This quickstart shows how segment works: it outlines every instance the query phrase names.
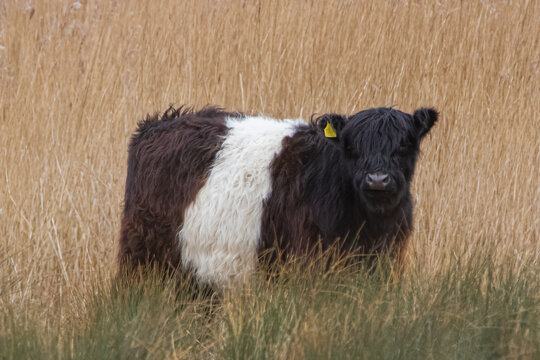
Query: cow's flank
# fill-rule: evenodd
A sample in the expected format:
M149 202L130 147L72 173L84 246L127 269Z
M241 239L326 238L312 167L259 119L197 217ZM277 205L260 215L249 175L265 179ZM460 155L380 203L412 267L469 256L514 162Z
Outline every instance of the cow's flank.
M198 112L170 109L161 118L156 115L148 118L140 123L137 131L132 137L129 149L124 209L121 227L119 259L121 264L133 267L155 260L161 265L175 268L180 265L181 255L177 239L178 230L183 223L185 209L194 199L206 180L208 170L212 164L227 132L225 118L237 117L241 114L226 113L216 107L208 107Z

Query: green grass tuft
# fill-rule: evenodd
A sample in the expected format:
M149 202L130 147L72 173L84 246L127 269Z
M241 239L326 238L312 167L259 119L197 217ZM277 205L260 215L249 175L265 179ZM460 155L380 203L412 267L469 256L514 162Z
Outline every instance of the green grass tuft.
M35 309L13 306L3 309L0 342L2 358L13 359L29 358L126 359L198 358L243 359L297 358L324 359L372 358L381 359L455 358L484 359L512 357L533 358L540 355L540 285L537 264L515 263L505 268L496 268L489 254L479 254L464 260L456 259L451 265L434 274L424 275L421 268L412 268L398 281L392 280L383 264L374 269L347 267L326 271L318 265L307 269L286 265L279 277L266 281L264 275L243 287L210 299L153 272L144 279L110 283L106 286L97 286L91 293L80 295L81 304L85 303L86 311L75 318L62 322L54 315L64 312L61 305L44 315Z

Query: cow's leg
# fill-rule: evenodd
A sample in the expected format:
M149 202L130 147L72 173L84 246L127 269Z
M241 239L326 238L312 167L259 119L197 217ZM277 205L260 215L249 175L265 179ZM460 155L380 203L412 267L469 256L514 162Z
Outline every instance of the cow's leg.
M141 268L149 266L154 266L158 269L164 271L175 271L179 269L181 264L181 252L177 237L177 230L167 221L163 219L149 218L145 220L142 216L130 217L125 216L122 220L122 225L120 237L119 260L120 272L137 272Z

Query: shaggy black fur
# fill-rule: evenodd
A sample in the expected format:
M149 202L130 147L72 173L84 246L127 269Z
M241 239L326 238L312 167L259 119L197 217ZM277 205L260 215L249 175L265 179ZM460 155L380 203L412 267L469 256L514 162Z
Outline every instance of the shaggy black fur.
M334 114L326 114L305 125L301 125L293 136L284 139L282 152L276 156L271 164L272 194L264 203L263 219L261 235L262 251L277 249L284 255L303 253L310 250L319 237L323 248L335 243L336 238L342 239L346 247L356 249L363 253L380 253L392 250L392 256L400 260L406 248L408 235L412 229L412 204L410 192L410 183L412 179L421 141L438 119L437 110L426 108L418 110L412 115L390 108L375 108L360 112L350 117ZM388 175L389 182L385 191L373 191L366 183L367 174L382 173ZM323 130L329 121L337 134L337 138L326 138Z

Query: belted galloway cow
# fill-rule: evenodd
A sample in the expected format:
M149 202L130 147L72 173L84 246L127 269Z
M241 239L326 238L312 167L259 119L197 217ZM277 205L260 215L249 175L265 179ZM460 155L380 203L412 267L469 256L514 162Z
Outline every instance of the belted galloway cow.
M352 115L326 114L306 122L300 119L278 120L266 117L226 112L216 107L206 107L199 111L171 108L162 115L149 116L138 125L129 145L127 177L119 249L119 268L128 270L150 263L191 274L199 283L219 288L238 283L250 276L256 267L261 254L275 253L287 257L305 254L315 247L327 248L339 242L341 247L362 253L388 254L399 261L403 256L412 227L413 204L410 189L421 141L437 121L438 112L431 108L422 108L410 114L391 108L372 108Z

